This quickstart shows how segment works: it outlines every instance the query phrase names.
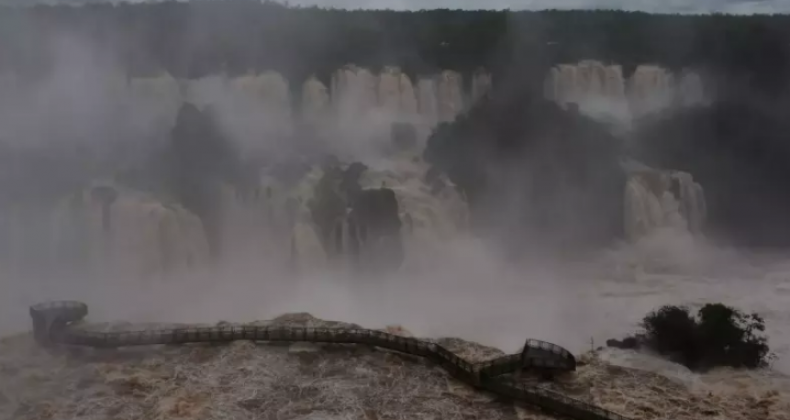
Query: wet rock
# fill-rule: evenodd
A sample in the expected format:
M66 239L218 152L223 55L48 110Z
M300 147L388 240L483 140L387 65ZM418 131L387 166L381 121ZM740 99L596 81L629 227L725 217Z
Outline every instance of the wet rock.
M401 231L402 222L399 216L399 206L394 190L387 188L361 190L353 204L349 219L349 228L351 232L352 246L358 249L360 267L364 270L371 269L395 269L403 263L404 253Z
M638 349L641 345L640 341L635 337L631 336L625 338L622 340L612 339L608 339L606 342L607 347L622 349Z
M343 173L340 185L340 189L346 196L347 203L353 203L362 188L360 184L360 179L362 175L368 168L367 166L359 162L353 162Z
M317 227L317 234L327 256L331 258L336 257L342 253L342 244L338 244L338 225L345 219L347 203L339 187L341 180L342 172L335 166L325 165L324 174L315 187L313 197L308 204L313 222Z

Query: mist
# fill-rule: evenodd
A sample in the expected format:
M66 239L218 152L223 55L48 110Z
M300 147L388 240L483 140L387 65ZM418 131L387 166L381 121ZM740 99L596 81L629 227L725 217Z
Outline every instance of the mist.
M606 339L632 333L645 314L663 304L700 305L707 302L721 302L766 315L773 349L781 356L774 369L790 374L790 335L781 329L790 319L785 299L790 296L784 255L755 256L677 230L661 229L635 243L623 242L577 261L543 250L548 246L517 223L530 203L513 191L524 189L518 160L496 169L505 186L488 197L491 214L501 222L493 235L480 237L460 228L436 233L431 225L407 240L406 258L399 272L376 275L351 275L343 266L305 264L295 271L288 257L290 244L280 236L265 237L247 221L255 212L238 213L224 225L225 258L214 266L202 265L183 271L145 275L125 267L137 266L137 255L121 254L97 269L76 269L48 257L51 237L44 226L52 221L52 209L69 194L127 170L146 172L148 159L165 148L181 101L166 95L130 95L128 77L112 52L83 37L65 31L51 37L51 71L41 80L5 83L0 100L0 146L40 158L44 163L36 168L19 159L2 183L3 217L13 213L14 250L2 249L19 256L23 267L0 266L0 336L29 330L28 305L47 300L74 299L88 303L91 321L211 323L268 319L287 312L307 312L321 318L352 322L372 328L398 323L419 336L456 336L515 352L528 337L549 341L579 353L604 344ZM400 194L425 189L419 173L425 134L405 158L388 153L391 122L400 121L424 124L381 109L365 110L364 92L351 91L339 99L325 131L314 139L301 139L291 123L299 109L288 92L301 82L270 74L258 86L262 92L252 93L235 84L243 75L215 74L192 80L185 99L214 110L224 133L242 157L264 157L274 162L300 155L332 153L346 163L361 161ZM165 92L180 83L176 79L154 75L134 83L149 83L152 92ZM612 103L594 98L590 102L591 114L620 112ZM447 217L447 208L421 208L434 219ZM556 211L574 212L573 197L566 197ZM93 238L81 238L67 245L78 249ZM518 251L503 252L503 244L519 243ZM556 236L574 238L574 225ZM142 240L133 249L146 250Z

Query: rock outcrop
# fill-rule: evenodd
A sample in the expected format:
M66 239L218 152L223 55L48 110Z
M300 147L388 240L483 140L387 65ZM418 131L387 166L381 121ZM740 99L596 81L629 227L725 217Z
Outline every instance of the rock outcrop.
M166 153L166 179L167 191L188 209L199 217L204 226L213 257L219 257L221 249L221 213L220 198L222 185L228 182L232 183L242 181L240 167L235 150L219 127L212 108L201 111L191 104L184 104L179 111L176 123L171 131L169 147Z
M390 270L397 269L404 261L404 247L401 235L401 222L398 202L394 190L387 188L365 189L358 192L351 203L348 221L349 238L351 254L355 256L358 266L364 270Z
M318 236L328 257L333 258L343 255L346 250L342 241L343 235L343 227L346 221L348 203L346 198L340 190L342 171L339 167L332 165L326 165L323 170L323 175L315 187L312 200L308 204L314 225L317 229Z
M404 257L399 206L395 193L390 188L379 188L363 189L360 185L360 176L368 169L364 164L353 163L344 169L334 162L324 165L323 175L314 189L313 199L308 204L315 227L326 254L329 258L344 259L355 269L369 270L388 269L396 269L403 261Z

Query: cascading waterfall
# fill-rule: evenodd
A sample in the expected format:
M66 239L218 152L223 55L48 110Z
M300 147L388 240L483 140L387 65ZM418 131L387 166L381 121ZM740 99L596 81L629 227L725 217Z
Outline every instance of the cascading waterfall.
M424 77L417 80L417 97L418 111L420 116L421 122L423 126L432 127L438 123L438 105L436 85L435 81L433 79Z
M449 70L445 70L438 75L438 80L436 84L436 92L438 108L438 122L450 122L464 109L463 84L463 80L461 74L457 72Z
M701 77L698 73L688 70L684 70L681 74L678 82L677 89L680 104L684 106L690 106L707 103L707 101L703 81Z
M575 103L579 105L581 111L590 115L604 117L611 117L624 121L631 119L631 111L626 99L626 83L623 77L622 67L618 65L605 65L597 61L585 60L576 65L562 64L551 69L548 74L544 86L544 92L546 97L566 107L568 103Z
M339 256L333 261L329 260L318 235L318 227L313 220L307 207L323 174L323 169L315 166L294 185L289 187L270 179L264 182L276 186L268 205L278 216L282 233L273 238L271 233L264 233L266 224L266 212L262 211L261 202L253 199L242 200L228 188L223 195L223 207L228 212L224 214L226 238L231 238L234 245L226 241L225 245L258 255L272 253L271 246L278 248L277 255L287 252L300 272L315 272L328 267L346 270L350 269L359 236L358 227L351 225L347 217L341 217L335 220L329 242ZM443 188L429 185L424 180L429 165L415 161L414 156L400 156L383 160L362 173L360 184L363 189L386 187L394 190L400 210L399 219L411 221L402 225L401 232L406 244L406 264L421 264L419 260L429 248L438 250L455 235L463 232L468 222L468 209L465 202L447 179L443 177L434 183L442 184ZM283 218L290 216L292 224L283 223Z
M88 266L97 270L99 275L122 272L138 278L149 278L198 267L207 261L208 249L203 229L199 219L178 205L165 203L139 193L119 190L117 199L110 205L108 226L103 220L102 213L103 204L99 202L88 192L82 192L79 197L83 202L77 207L72 206L70 218L82 218L85 231L77 234L87 238L86 251Z
M696 234L701 232L705 219L705 199L701 185L695 182L690 174L679 171L659 171L634 162L626 163L629 174L626 185L624 221L626 238L632 242L647 236L657 229L667 228Z
M182 81L181 88L185 102L193 103L201 109L215 102L220 98L227 96L229 90L228 85L229 79L224 75L212 75L196 79Z
M183 100L181 83L166 72L156 77L140 78L132 78L128 81L126 93L131 101L134 114L145 116L144 120L149 122L154 131L162 131L172 126L175 120L178 109Z
M375 127L368 127L363 137L389 137L389 124L400 121L414 124L422 137L438 122L449 121L492 88L491 75L481 68L472 75L470 96L464 94L461 74L447 70L435 76L420 75L415 83L397 67L387 66L378 74L350 64L333 73L331 89L312 76L303 83L299 121L311 124L320 132L340 121L358 123L365 114ZM132 79L116 88L124 89L134 109L146 111L162 133L172 126L178 105L186 100L204 108L211 105L219 109L220 118L232 139L248 150L256 150L257 144L271 137L288 137L293 121L288 82L280 75L272 71L233 78L222 75L180 81L165 73L155 77ZM79 243L93 244L83 252L87 261L107 260L96 251L108 240L125 253L141 253L139 262L127 262L132 272L149 273L167 269L170 263L159 261L152 254L162 251L165 260L198 261L203 258L200 244L189 250L179 237L199 237L197 244L206 242L192 215L148 197L143 199L126 190L111 207L113 237L126 239L108 239L99 234L97 204L88 199L74 200L68 224L61 207L51 230L59 232L52 254L63 260L66 238L79 238ZM222 195L224 247L257 254L297 254L301 267L327 260L311 224L306 204L321 172L315 168L295 186L286 187L271 179L260 182L255 193L243 193L227 185ZM666 102L667 93L677 84L687 104L700 100L703 94L699 75L687 70L676 78L658 66L639 66L630 78L624 78L622 67L588 60L575 65L560 65L552 69L546 80L546 95L560 103L581 102L594 97L632 109L635 100ZM365 188L377 188L383 184L394 190L401 208L401 220L409 220L410 232L406 237L408 244L418 238L427 243L457 232L465 224L469 214L464 201L446 179L441 189L422 180L428 168L411 157L392 156L369 169L360 180ZM632 174L626 187L625 224L628 239L635 240L660 227L672 226L699 234L704 223L705 207L703 188L688 175L677 171L660 176L644 172ZM9 209L3 211L3 261L16 258L25 246L18 240L19 216ZM343 248L349 248L353 229L346 222L342 229ZM152 244L156 229L163 230L157 245L131 245ZM17 214L29 216L30 211L20 210ZM285 209L288 201L294 209Z
M469 222L469 209L466 201L443 174L431 184L426 182L425 177L429 168L426 164L407 155L372 164L370 169L363 173L359 183L364 188L376 188L384 186L394 191L400 208L401 232L404 240L406 256L405 262L406 266L430 265L430 255L439 251L447 243L465 232Z
M196 268L207 260L208 250L202 225L197 218L176 204L167 204L140 193L117 189L117 197L106 203L99 202L94 189L78 191L64 198L50 210L34 211L36 207L3 212L3 250L1 254L4 270L24 277L26 272L32 275L53 275L43 271L46 267L56 268L61 275L64 271L96 277L114 277L112 273L121 273L137 278L155 278L161 275Z
M653 65L640 65L636 69L628 82L628 98L632 111L635 116L639 116L669 107L672 103L674 98L675 76L673 73L659 66Z
M703 82L699 74L689 69L685 69L678 75L660 66L647 64L637 66L632 74L626 78L620 65L607 65L595 60L583 60L575 64L560 64L550 69L544 82L544 96L564 106L571 102L578 104L581 111L591 116L607 120L613 119L627 125L633 119L664 109L674 104L689 106L705 102Z
M417 110L417 102L413 87L409 78L401 72L399 68L392 66L386 66L378 76L378 101L377 105L385 112L394 116L395 121L409 121L413 120Z
M301 114L302 122L306 124L319 126L328 124L329 114L330 97L328 88L313 75L303 83L302 90L301 105L302 103Z
M486 70L481 68L475 71L472 78L471 95L471 102L473 103L478 100L491 90L493 85L492 76Z
M332 77L331 84L331 97L337 118L341 121L354 120L365 114L370 110L377 106L378 99L377 82L376 78L369 70L352 65L347 65L335 72Z
M83 272L103 281L118 273L136 279L165 280L169 274L191 272L206 265L210 261L205 231L198 217L161 196L145 194L112 184L119 195L104 206L90 188L70 194L48 209L20 204L0 206L0 272L22 280L42 275L64 278L64 271ZM277 118L260 118L256 124L230 133L246 146L269 140L257 137L262 131L274 136L286 136L293 121L309 121L320 129L336 123L335 115L343 115L347 124L364 121L368 111L383 117L379 129L396 120L430 128L451 119L468 106L460 74L447 71L438 76L422 75L414 81L392 66L377 76L364 69L347 68L334 77L331 90L314 77L303 84L300 115L291 115L285 80L273 73L232 79L225 76L214 76L180 83L168 75L131 81L122 93L134 98L135 107L158 119L156 130L164 132L171 127L179 105L185 99L203 108L225 100L248 117L266 113ZM347 217L338 219L340 247L345 259L332 261L322 244L307 206L323 173L315 163L296 180L284 180L265 174L251 189L224 185L221 197L221 242L231 260L276 260L287 262L297 276L325 275L327 269L350 270L348 259L359 233ZM436 264L434 256L441 253L453 239L463 235L469 220L468 204L444 175L426 181L428 166L410 152L364 162L370 167L359 178L362 189L391 188L397 197L405 254L403 269L416 271ZM693 105L705 99L699 75L689 71L677 76L657 67L642 66L629 78L624 77L621 66L590 63L554 67L546 83L547 96L562 103L578 101L584 107L620 109L624 115L638 114L679 100L682 105ZM650 168L631 162L625 192L623 221L628 241L635 243L667 229L698 236L703 230L707 211L703 189L691 174ZM583 291L585 303L591 294L616 306L656 291L645 292L648 282L609 283L610 290L634 292L601 296L598 283ZM473 75L471 100L479 99L491 85L490 75L480 73ZM58 268L58 273L44 273L32 269ZM737 294L747 296L756 281ZM231 116L225 126L234 126ZM564 289L561 299L569 298Z
M256 75L250 74L229 80L232 99L231 108L226 112L220 112L220 119L224 129L244 145L247 150L255 150L263 145L261 139L283 139L291 136L293 126L289 83L279 72L267 71Z

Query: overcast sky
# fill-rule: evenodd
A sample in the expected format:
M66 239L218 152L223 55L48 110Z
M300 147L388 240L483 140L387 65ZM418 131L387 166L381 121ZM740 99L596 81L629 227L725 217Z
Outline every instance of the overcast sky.
M660 13L710 13L714 12L735 14L770 13L790 14L790 0L274 0L283 3L287 2L292 5L331 7L345 9L383 9L408 10L446 8L453 9L492 9L531 10L560 9L611 9ZM76 4L88 2L111 1L141 2L158 0L0 0L0 5L5 4L23 6L39 3L67 3Z
M790 0L632 0L289 0L291 5L313 5L325 7L352 8L387 8L400 10L409 9L457 8L470 9L495 9L530 10L554 8L561 9L589 9L596 8L630 10L651 12L686 13L704 13L715 12L745 14L756 13L790 13Z

